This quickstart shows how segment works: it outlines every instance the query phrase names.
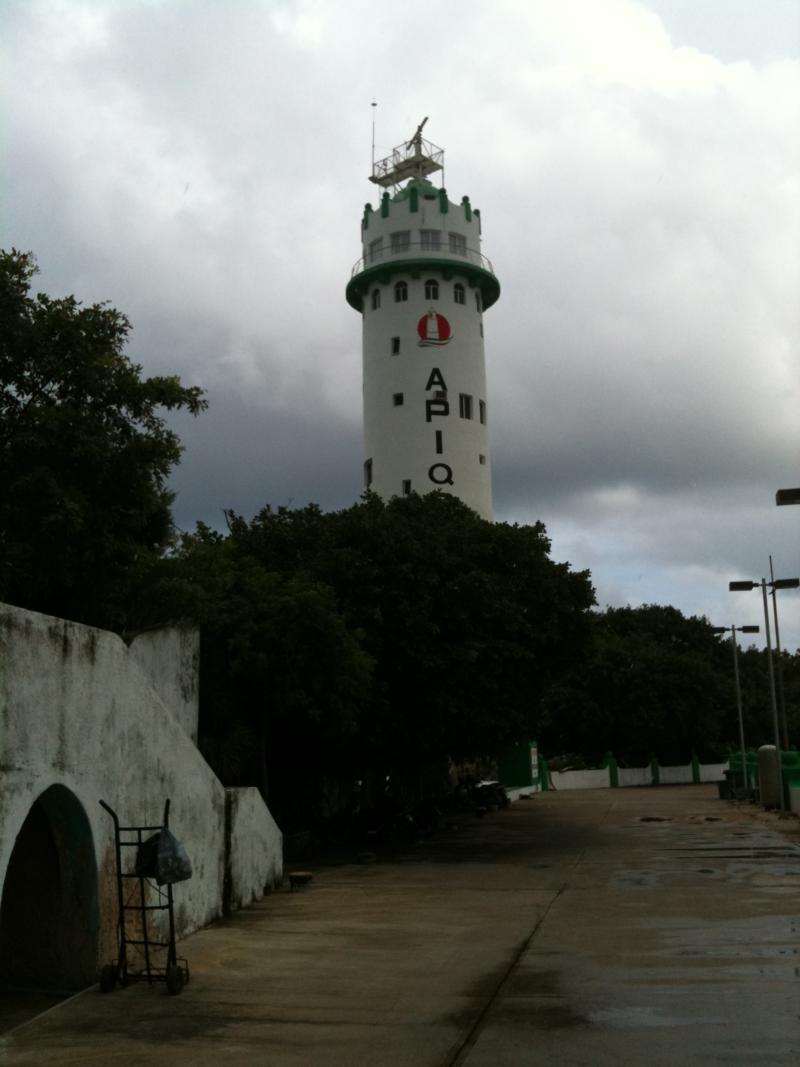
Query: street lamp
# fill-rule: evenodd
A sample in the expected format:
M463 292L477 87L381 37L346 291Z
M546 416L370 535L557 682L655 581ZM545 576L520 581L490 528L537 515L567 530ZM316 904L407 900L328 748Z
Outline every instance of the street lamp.
M773 606L773 616L775 628L775 644L777 655L777 676L780 719L783 741L783 746L786 751L789 747L788 730L783 679L781 646L777 607L777 589L784 588L797 588L800 584L800 579L774 579L772 555L769 559L771 579L770 583Z
M739 627L733 625L729 627L713 627L713 632L718 634L730 632L732 636L735 688L738 718L741 758L742 780L742 786L745 792L747 791L747 778L746 759L741 692L738 664L738 654L736 636L736 632L747 633L759 633L759 625L750 625Z
M760 582L754 581L735 581L729 582L729 591L750 591L760 586L762 591L768 665L775 745L777 760L779 794L781 812L785 811L785 802L783 790L783 782L781 756L781 741L772 652L767 595L767 585L771 586L773 590L783 588L795 588L800 587L800 578L780 579L773 579L768 583L764 577Z

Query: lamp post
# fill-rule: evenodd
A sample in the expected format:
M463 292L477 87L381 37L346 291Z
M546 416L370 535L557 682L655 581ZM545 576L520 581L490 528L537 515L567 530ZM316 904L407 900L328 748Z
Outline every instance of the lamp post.
M733 625L729 627L713 627L713 632L718 634L730 632L732 636L735 687L740 743L742 778L742 789L747 792L747 784L746 754L743 721L743 716L736 635L737 631L743 633L759 633L759 625L750 625L739 627Z
M778 710L772 652L767 594L767 585L771 586L773 590L783 588L796 588L800 586L800 578L780 579L773 579L768 583L764 577L760 582L754 581L735 581L729 582L729 591L750 591L759 586L762 592L771 701L773 717L774 736L777 760L778 780L780 803L780 810L785 812L785 800L783 790L783 782L781 756L781 741Z
M770 583L773 608L773 617L775 628L775 645L777 656L777 687L781 729L784 751L789 749L788 729L783 680L781 644L777 608L777 588L796 588L800 583L800 579L782 579L776 580L774 576L772 556L769 558L771 579Z

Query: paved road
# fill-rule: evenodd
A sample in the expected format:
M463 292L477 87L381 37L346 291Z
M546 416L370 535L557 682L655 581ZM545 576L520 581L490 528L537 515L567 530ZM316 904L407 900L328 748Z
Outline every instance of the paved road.
M711 786L544 794L460 827L394 861L321 868L307 891L279 893L184 942L193 981L177 999L139 985L104 996L90 990L0 1040L0 1064L19 1065L112 1065L323 1067L512 1067L545 1064L572 1067L744 1064L800 1065L800 848L758 816L718 801Z

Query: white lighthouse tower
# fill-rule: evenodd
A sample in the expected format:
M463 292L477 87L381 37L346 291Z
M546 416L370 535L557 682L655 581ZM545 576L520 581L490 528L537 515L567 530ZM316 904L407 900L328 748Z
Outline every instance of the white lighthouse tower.
M445 188L436 188L426 176L443 169L444 151L421 137L425 119L412 139L375 164L370 180L385 189L377 210L367 203L362 221L363 255L354 268L345 294L350 305L363 314L364 485L384 498L439 489L454 494L485 519L492 519L491 471L488 444L483 312L498 300L500 288L490 262L480 252L481 219L465 195L459 205L449 201Z

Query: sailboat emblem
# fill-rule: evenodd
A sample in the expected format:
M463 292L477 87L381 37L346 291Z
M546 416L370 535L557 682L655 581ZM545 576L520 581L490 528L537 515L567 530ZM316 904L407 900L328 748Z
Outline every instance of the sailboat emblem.
M436 346L440 347L449 343L452 338L450 323L444 316L436 313L432 307L428 313L422 316L417 325L417 331L420 339L418 343L420 347Z

